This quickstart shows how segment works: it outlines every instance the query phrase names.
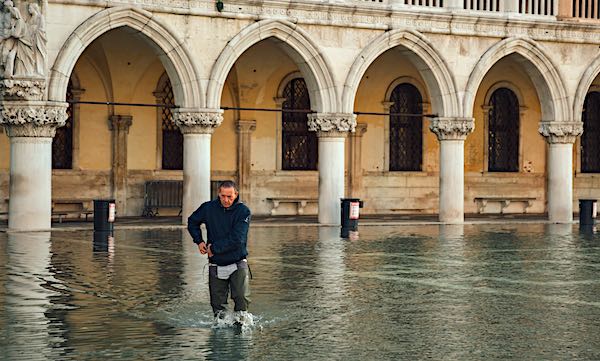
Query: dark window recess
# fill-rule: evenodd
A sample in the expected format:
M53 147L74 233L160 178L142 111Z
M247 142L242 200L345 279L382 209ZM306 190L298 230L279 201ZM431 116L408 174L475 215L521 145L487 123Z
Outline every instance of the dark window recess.
M488 171L493 172L517 172L519 169L519 162L518 158L519 152L519 102L514 92L506 88L498 88L492 95L490 102L489 118L488 141Z
M162 128L162 169L169 170L183 170L183 135L173 119L172 110L169 106L174 106L174 93L170 81L167 77L166 80L161 84L159 89L161 96L158 102L167 106L167 107L160 108L160 112Z
M583 133L581 137L581 172L588 173L600 173L600 157L599 153L600 149L600 92L591 92L586 95L582 117L583 121Z
M308 122L307 113L299 112L294 113L288 112L282 112L282 170L317 170L318 144L316 133L308 130ZM301 78L294 78L285 87L283 96L286 100L283 103L282 109L306 110L310 110L310 100L307 87L305 81Z
M422 171L422 117L395 115L390 115L389 166L389 171ZM423 114L422 97L417 88L409 83L403 83L394 88L390 100L393 104L390 109L390 114Z
M52 169L72 169L73 147L73 130L74 116L73 111L74 111L72 102L73 100L72 83L70 80L67 88L66 101L70 103L67 108L67 119L65 124L63 127L57 128L52 144Z

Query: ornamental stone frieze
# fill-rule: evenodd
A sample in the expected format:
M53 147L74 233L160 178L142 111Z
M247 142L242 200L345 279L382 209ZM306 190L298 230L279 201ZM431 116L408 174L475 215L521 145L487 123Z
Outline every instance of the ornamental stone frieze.
M288 2L273 1L261 2L246 0L226 1L221 13L215 8L214 1L204 0L103 0L103 4L108 7L128 5L133 6L142 6L146 11L215 16L236 19L242 15L254 20L267 19L281 19L300 24L319 24L353 28L362 28L382 30L397 29L409 29L429 33L502 38L513 37L526 37L539 41L552 41L600 43L600 32L596 31L593 22L570 22L556 21L556 16L541 16L539 21L535 21L536 26L531 26L531 22L523 21L520 16L513 17L508 15L515 12L460 11L459 15L455 16L457 10L449 5L442 7L419 7L419 16L415 18L412 5L405 5L403 1L379 2L343 0L335 3L327 2L299 1L290 6ZM86 0L60 0L62 4L72 4L87 6L96 6L94 2ZM491 14L503 15L499 16L486 16ZM403 11L404 7L410 11Z
M182 134L212 134L215 128L221 124L223 120L223 111L219 109L218 110L208 109L194 111L182 109L173 112L173 116L175 123L181 130Z
M54 137L56 128L64 126L67 118L67 103L36 101L4 101L0 103L0 124L4 126L9 137Z
M346 136L348 132L354 132L357 123L355 114L343 113L318 113L314 114L308 114L308 130L318 132L318 137L342 137Z
M464 140L474 129L474 119L472 118L439 117L433 119L430 126L430 130L437 135L438 140Z
M539 131L546 139L549 144L573 144L578 136L583 133L583 122L540 122Z

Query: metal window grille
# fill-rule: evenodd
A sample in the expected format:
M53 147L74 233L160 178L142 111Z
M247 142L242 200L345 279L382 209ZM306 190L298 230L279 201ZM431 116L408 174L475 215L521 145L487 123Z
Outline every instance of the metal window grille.
M599 154L600 146L600 92L591 92L587 94L584 104L583 115L582 113L584 131L581 137L581 172L590 173L600 173L600 158Z
M52 169L72 169L73 147L73 124L74 120L73 107L72 103L73 99L72 83L70 80L67 88L66 101L70 103L67 108L67 119L65 124L63 127L57 128L55 136L52 143Z
M519 168L518 160L519 148L519 105L517 97L510 89L505 88L501 88L493 92L490 102L488 137L488 171L493 172L516 172Z
M307 113L299 112L282 112L282 168L285 170L317 170L318 145L316 133L308 130L308 124ZM285 86L283 96L286 100L282 104L283 109L304 110L310 110L310 100L307 87L303 78L294 78Z
M172 109L171 107L174 105L174 93L170 81L167 77L164 82L159 88L162 95L159 102L167 106L160 108L161 121L162 127L162 168L169 170L183 170L183 136L180 130L173 120Z
M389 171L421 171L422 167L422 117L390 115L390 135L389 150L390 157ZM408 83L404 83L397 86L393 91L391 97L393 104L390 108L390 113L395 114L401 113L408 114L422 114L422 99L421 95L416 87Z

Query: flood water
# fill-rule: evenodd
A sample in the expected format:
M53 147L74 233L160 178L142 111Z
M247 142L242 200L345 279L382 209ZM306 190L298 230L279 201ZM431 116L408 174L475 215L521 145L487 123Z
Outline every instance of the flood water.
M208 297L206 261L183 230L116 231L112 242L94 240L92 232L25 233L13 234L0 233L0 360L99 360L110 359L143 360L167 359L220 360L467 360L520 359L600 360L600 234L581 233L575 225L504 224L500 225L361 227L358 239L340 240L338 228L316 227L251 227L249 242L254 325L244 329L214 327Z

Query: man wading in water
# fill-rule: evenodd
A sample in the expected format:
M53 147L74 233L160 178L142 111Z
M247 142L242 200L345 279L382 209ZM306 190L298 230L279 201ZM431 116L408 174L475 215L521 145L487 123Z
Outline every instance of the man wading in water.
M224 181L219 184L217 199L203 203L188 219L188 231L197 245L201 254L207 254L209 258L209 284L210 300L215 319L224 319L229 291L231 289L231 297L234 301L235 323L242 326L249 316L247 311L250 301L249 270L246 258L248 254L247 247L247 236L251 214L249 208L239 201L237 186L233 181ZM207 241L203 240L200 225L205 223L207 230Z

